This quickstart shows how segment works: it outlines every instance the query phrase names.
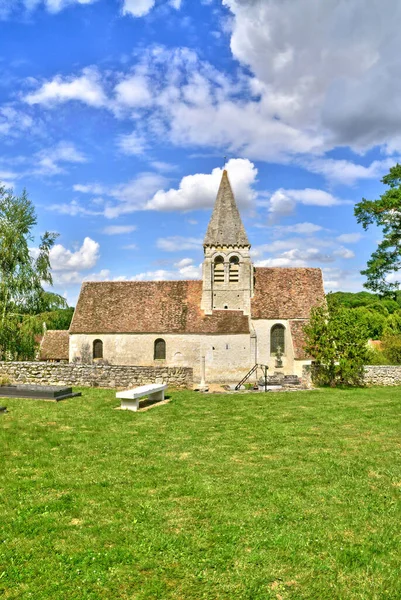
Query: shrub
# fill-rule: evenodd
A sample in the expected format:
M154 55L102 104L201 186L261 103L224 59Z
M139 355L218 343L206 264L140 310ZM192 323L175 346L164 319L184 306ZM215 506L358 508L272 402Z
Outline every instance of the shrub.
M361 323L355 310L332 306L330 312L325 305L312 309L310 321L305 328L307 342L305 348L306 352L314 358L314 365L312 371L312 380L319 385L328 385L333 388L339 385L350 386L363 386L364 366L368 362L369 350L367 345L368 337L368 329Z
M390 361L390 364L401 364L401 335L394 335L386 334L382 341L383 354L388 358L387 365Z
M6 386L11 384L11 380L9 376L5 375L1 375L0 378L0 386Z

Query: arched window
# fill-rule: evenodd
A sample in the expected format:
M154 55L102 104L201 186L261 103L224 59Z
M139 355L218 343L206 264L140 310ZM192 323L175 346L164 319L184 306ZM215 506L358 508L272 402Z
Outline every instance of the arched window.
M231 282L235 282L235 283L239 281L239 259L237 256L233 256L230 258L229 273L229 281Z
M223 257L219 256L215 258L214 265L214 282L219 283L224 283L224 261Z
M271 332L271 339L270 350L271 354L275 354L280 347L281 353L285 354L285 328L282 324L277 324L272 327Z
M102 359L103 357L103 342L98 339L93 342L93 359Z
M154 344L154 360L165 360L166 358L166 344L164 340L162 339L157 339Z

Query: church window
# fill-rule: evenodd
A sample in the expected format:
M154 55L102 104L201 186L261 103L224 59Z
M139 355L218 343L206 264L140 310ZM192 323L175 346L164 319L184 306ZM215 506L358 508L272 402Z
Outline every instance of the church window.
M277 324L272 327L271 332L271 341L270 350L271 354L276 354L278 347L284 355L285 351L285 328L282 324Z
M224 261L223 257L219 256L215 259L214 264L214 282L219 283L223 283L224 281Z
M239 282L239 258L236 256L234 256L230 258L229 272L229 281L235 283Z
M93 342L93 359L102 359L103 357L103 342L98 339Z
M154 359L157 360L165 360L166 358L166 344L164 340L162 339L157 339L154 344Z

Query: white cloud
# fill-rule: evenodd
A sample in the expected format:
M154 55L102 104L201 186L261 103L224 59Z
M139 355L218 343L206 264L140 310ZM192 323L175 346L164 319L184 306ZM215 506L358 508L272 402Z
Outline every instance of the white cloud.
M209 174L198 174L186 176L181 180L178 188L172 188L167 191L163 189L168 180L160 174L154 173L142 173L128 183L109 187L98 183L82 185L78 184L74 185L74 190L83 193L90 193L107 196L117 201L117 203L108 202L103 212L107 218L115 218L121 215L140 210L157 210L161 211L178 210L185 211L213 207L221 179L223 169L216 168ZM252 187L256 180L258 171L252 162L246 159L230 159L226 166L237 202L239 206L250 206L256 198L256 193Z
M347 203L337 198L324 190L307 188L305 189L285 189L281 188L272 194L269 203L269 212L272 218L279 216L284 216L291 215L294 211L297 203L305 205L327 207Z
M72 216L83 216L88 215L92 216L101 215L101 212L88 209L79 204L78 200L73 200L69 203L52 204L47 208L54 212L61 214Z
M128 14L135 17L141 17L147 15L151 11L155 4L155 0L124 0L123 6L122 10L123 14Z
M150 89L150 83L147 77L139 73L130 76L118 83L115 88L116 101L120 105L131 108L145 107L150 105L152 102L152 95Z
M387 142L401 132L401 116L397 108L401 100L401 82L397 75L401 66L401 42L397 26L401 17L401 6L398 0L388 0L385 12L381 0L355 0L351 3L336 2L318 2L314 0L223 0L233 13L231 48L235 58L252 70L271 106L275 106L277 118L299 129L311 128L316 131L326 131L326 145L350 145L355 148L364 148Z
M303 223L299 223L287 226L278 226L275 228L277 232L282 233L293 233L303 235L309 235L317 232L323 230L323 227L309 222L305 222Z
M136 226L134 225L123 225L117 226L108 226L103 229L103 233L107 235L119 235L131 233L136 230Z
M52 269L57 272L74 271L80 272L94 267L99 258L99 244L87 236L83 242L80 248L74 251L69 250L60 244L55 244L50 251L50 261Z
M400 157L393 157L395 158L374 161L367 167L347 160L325 159L316 159L302 162L302 163L310 172L321 174L331 181L347 185L351 185L359 180L368 179L380 179L390 168L396 164Z
M166 252L176 252L184 250L199 250L202 246L203 240L196 238L187 238L179 236L174 236L170 237L164 238L159 238L156 244L158 248Z
M222 175L222 169L216 168L209 174L198 174L185 176L181 181L178 189L162 190L158 191L150 201L145 205L148 210L189 210L213 207ZM247 206L251 205L255 198L256 194L252 187L257 177L257 170L253 163L246 159L230 159L226 166L238 205Z
M340 242L343 243L356 243L362 239L362 234L358 233L352 233L348 234L343 234L339 236L335 239Z
M10 105L3 105L0 109L0 134L9 137L14 137L19 136L22 132L26 132L34 127L34 122L31 116L17 109Z
M43 6L48 12L55 14L68 7L75 4L82 5L87 5L95 2L98 0L22 0L18 1L14 0L3 0L0 4L0 19L6 19L12 14L24 8L27 12L31 12L39 7Z
M355 253L351 250L344 247L339 248L333 252L334 255L345 259L350 259L355 257Z
M73 76L64 78L58 75L51 81L45 83L35 92L30 93L25 97L25 101L29 104L42 104L49 107L53 107L60 103L64 103L70 101L79 101L93 107L99 108L106 105L107 99L100 80L100 76L96 68L92 67L88 67L82 71L82 75L75 77Z
M86 163L88 160L86 156L76 148L73 143L63 141L51 148L44 149L35 155L35 167L33 170L33 174L46 175L54 175L64 173L65 169L61 165L66 163L75 164Z
M141 155L145 152L147 145L145 138L135 132L126 135L125 134L121 135L117 138L117 145L121 152L127 155Z

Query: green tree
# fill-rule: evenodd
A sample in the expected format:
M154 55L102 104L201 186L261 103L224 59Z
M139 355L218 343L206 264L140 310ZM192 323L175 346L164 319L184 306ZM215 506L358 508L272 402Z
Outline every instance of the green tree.
M401 165L398 164L391 168L388 174L381 180L389 189L376 200L363 200L355 206L355 215L359 224L360 222L366 231L371 225L375 225L382 229L383 238L367 263L367 268L361 273L367 277L364 287L383 295L392 293L395 299L400 281L388 282L388 275L398 272L401 266Z
M32 229L36 225L37 221L34 208L25 191L19 196L15 196L12 190L7 190L4 186L0 186L0 358L26 357L31 354L32 340L27 325L24 320L24 314L35 312L44 304L45 293L42 287L43 283L52 284L49 256L50 251L58 234L46 232L41 238L38 249L34 257L30 251L29 243L33 241Z
M364 365L368 363L369 353L367 342L369 336L367 329L358 316L356 311L340 307L335 307L330 310L325 306L319 306L312 310L309 323L305 328L307 342L305 350L314 360L314 366L312 374L315 382L320 385L327 385L334 387L339 385L352 386L363 384Z

